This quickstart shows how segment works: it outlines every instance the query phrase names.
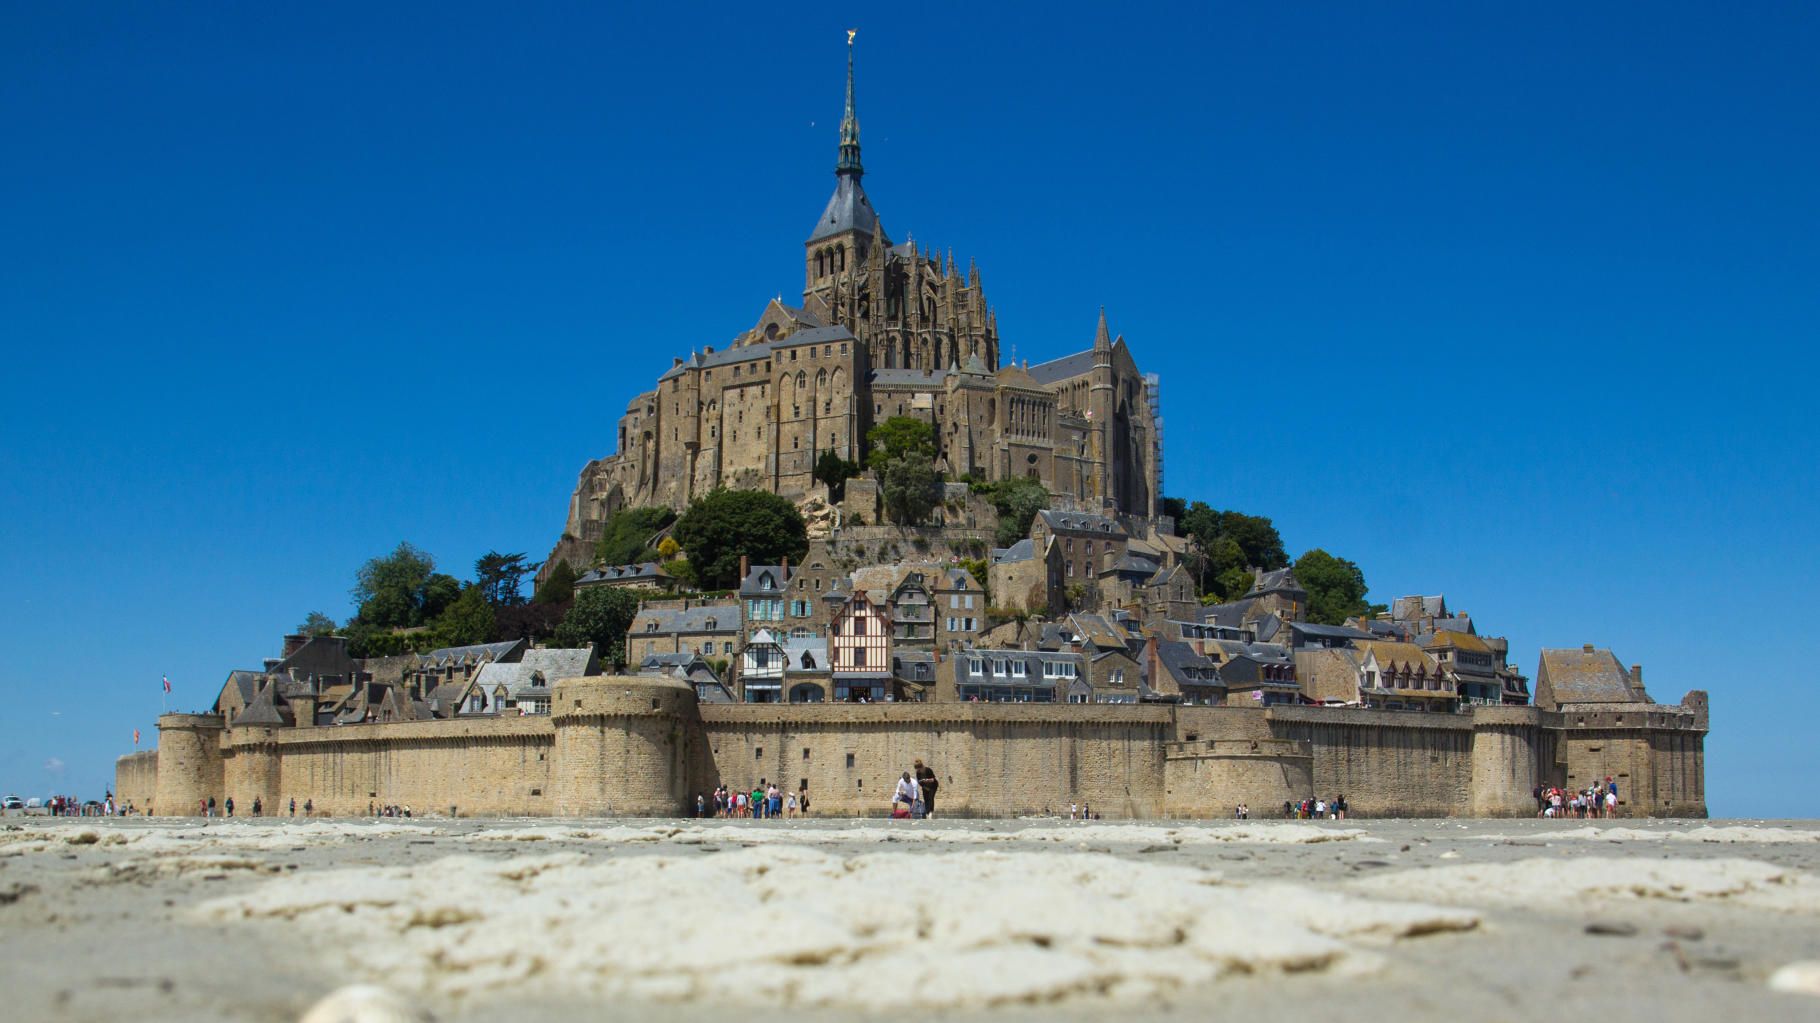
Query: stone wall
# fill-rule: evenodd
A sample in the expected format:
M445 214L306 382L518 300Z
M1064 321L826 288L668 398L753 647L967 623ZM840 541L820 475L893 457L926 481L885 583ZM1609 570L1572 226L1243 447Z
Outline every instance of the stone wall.
M117 805L143 812L153 812L158 764L158 754L156 750L135 753L120 757L116 762L116 775L114 789Z
M318 814L359 815L375 804L407 804L417 812L468 816L677 815L718 783L747 788L765 779L793 792L807 783L815 815L876 816L886 813L896 780L920 757L941 779L937 810L946 817L1059 813L1079 802L1110 818L1228 815L1242 801L1260 817L1273 815L1287 799L1345 796L1360 817L1517 816L1532 814L1535 785L1618 777L1626 814L1704 816L1703 723L1683 708L1633 704L1565 716L1529 708L1484 708L1458 715L1331 708L942 703L699 705L688 686L663 678L600 676L559 682L549 717L477 718L316 728L226 728L215 715L165 715L158 752L119 758L116 794L160 815L195 815L200 800L233 798L243 814L258 797L272 815L309 800Z
M880 816L887 812L896 782L918 757L936 772L941 784L936 799L942 816L1000 816L1065 811L1070 803L1085 803L1109 817L1161 817L1164 745L1174 728L1169 708L1157 706L1077 706L1062 704L825 704L821 705L711 705L700 708L709 756L697 766L696 790L711 789L717 781L749 789L763 777L794 791L807 782L814 814Z

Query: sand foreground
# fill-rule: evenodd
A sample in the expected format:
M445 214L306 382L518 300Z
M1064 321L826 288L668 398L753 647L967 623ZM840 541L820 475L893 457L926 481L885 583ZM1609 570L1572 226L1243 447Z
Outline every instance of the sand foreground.
M513 1020L594 1017L670 1020L1004 1019L1195 1019L1227 1011L1265 1019L1531 1019L1563 1014L1621 1019L1820 1019L1820 823L1439 821L1069 823L1065 821L286 821L11 820L0 831L0 972L12 1019L295 1020L347 985L373 985L399 998L416 1019Z

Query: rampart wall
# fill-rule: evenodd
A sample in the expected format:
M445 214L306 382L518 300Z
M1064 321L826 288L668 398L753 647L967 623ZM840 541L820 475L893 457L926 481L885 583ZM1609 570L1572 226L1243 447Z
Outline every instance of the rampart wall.
M233 798L243 814L259 799L270 815L309 801L318 814L358 815L373 805L409 805L416 812L470 816L677 815L717 784L749 788L764 779L792 791L807 785L814 815L880 815L887 809L896 780L920 757L942 780L936 806L943 816L1001 816L1062 811L1079 802L1110 818L1227 817L1240 802L1267 817L1287 799L1345 796L1358 816L1527 816L1538 784L1588 785L1608 774L1618 777L1626 814L1704 816L1704 715L1651 705L1571 717L1527 707L1484 708L1458 715L1305 707L1244 708L1119 705L914 703L906 704L700 705L682 683L646 677L597 677L559 682L549 715L295 729L225 726L214 715L168 715L160 719L161 749L117 761L116 793L162 815L194 815L204 800Z

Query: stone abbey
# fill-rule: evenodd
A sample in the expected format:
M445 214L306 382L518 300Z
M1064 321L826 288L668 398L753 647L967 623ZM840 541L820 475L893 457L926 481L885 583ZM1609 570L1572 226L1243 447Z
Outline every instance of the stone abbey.
M936 427L939 468L952 478L1032 477L1079 510L1149 518L1158 509L1162 454L1156 378L1141 374L1123 338L1110 335L1103 310L1091 346L1038 365L1002 363L999 328L976 267L962 272L952 258L891 237L864 189L851 46L834 191L806 239L801 305L770 301L754 326L723 348L706 347L674 360L652 388L633 397L618 423L617 453L586 465L571 499L564 539L551 556L584 565L607 517L624 507L667 506L676 509L717 486L766 490L797 499L812 491L815 460L825 451L861 461L867 429L891 416L912 415Z

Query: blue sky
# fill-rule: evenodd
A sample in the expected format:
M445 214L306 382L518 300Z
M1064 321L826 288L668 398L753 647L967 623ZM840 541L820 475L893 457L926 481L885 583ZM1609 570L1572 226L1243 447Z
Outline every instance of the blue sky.
M1144 367L1164 374L1168 492L1274 517L1293 553L1318 545L1362 564L1376 599L1442 591L1534 672L1538 648L1596 642L1642 664L1657 700L1706 687L1714 700L1707 784L1715 815L1820 816L1812 785L1819 433L1810 410L1820 318L1819 10L1793 2L1729 10L1682 4L1462 11L1458 5L918 5L610 11L603 5L9 6L0 11L0 345L0 550L7 561L0 590L0 789L98 794L137 726L151 743L164 673L182 709L207 706L230 668L256 665L310 609L345 618L355 566L406 538L461 575L487 549L548 551L583 462L611 451L617 412L676 355L745 330L770 296L800 294L802 241L832 188L846 26L857 25L866 185L890 232L977 259L1008 351L1039 361L1088 345L1100 304Z

